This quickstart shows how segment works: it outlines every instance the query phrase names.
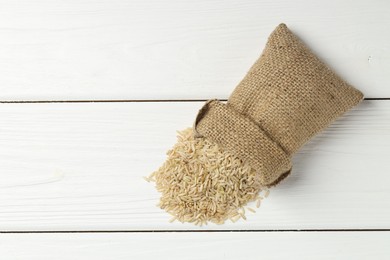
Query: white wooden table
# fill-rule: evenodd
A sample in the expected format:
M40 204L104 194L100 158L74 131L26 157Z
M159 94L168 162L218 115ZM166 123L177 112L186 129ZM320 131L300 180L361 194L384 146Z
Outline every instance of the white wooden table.
M17 1L0 0L0 259L195 259L340 259L390 259L390 2L358 0L354 1L265 0L215 1L68 0ZM175 143L175 131L190 126L203 101L210 98L226 99L261 52L270 33L280 22L284 22L310 46L319 56L344 78L363 92L366 99L309 142L294 158L293 174L273 190L256 214L249 215L247 221L199 227L189 224L169 223L170 216L155 206L159 197L153 186L142 179L163 163L166 151Z

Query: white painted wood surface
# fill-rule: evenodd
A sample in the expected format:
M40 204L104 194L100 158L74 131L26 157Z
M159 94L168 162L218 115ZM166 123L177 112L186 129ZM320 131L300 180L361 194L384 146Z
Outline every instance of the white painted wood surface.
M0 0L0 101L103 100L168 100L226 98L260 54L270 33L280 22L284 22L332 68L364 93L366 98L385 98L389 100L366 100L309 142L294 158L293 175L273 189L256 214L248 213L248 221L198 227L188 224L168 223L170 216L155 206L160 196L143 178L163 163L166 151L175 143L175 131L191 125L201 102L38 103L28 104L0 104L0 231L12 233L0 233L0 259L77 259L217 259L246 259L250 258L287 259L388 259L390 254L390 160L390 33L390 2L384 0L372 1L245 0L241 1L117 0L58 0L22 1ZM151 233L166 230L180 230L185 232ZM58 233L58 231L88 231L84 233ZM104 233L87 232L93 230L108 231ZM48 230L55 233L35 233ZM366 229L377 229L382 231L372 232ZM131 233L112 233L125 230ZM238 232L249 229L256 232Z
M1 172L0 195L0 230L133 230L198 229L191 224L168 223L170 216L155 206L159 197L152 184L147 183L142 177L154 171L165 160L165 153L175 142L175 131L192 125L193 117L201 106L201 102L156 102L152 103L58 103L46 104L0 104L0 158ZM292 176L271 191L270 197L266 199L256 214L248 213L248 221L223 225L209 225L200 229L357 229L366 228L389 229L390 225L390 164L389 159L390 137L390 101L366 101L335 122L332 126L312 140L295 156Z
M127 233L100 234L14 234L0 235L0 252L2 259L23 260L44 260L48 259L65 260L80 260L91 259L95 260L112 259L120 260L135 259L157 259L161 260L184 259L188 260L211 259L271 259L298 259L302 260L321 259L388 260L390 253L390 232L286 232L276 233L158 233L154 234L146 233L131 234Z
M357 0L352 2L335 0L319 1L297 0L228 1L222 0L211 1L203 0L184 1L174 0L158 1L146 0L102 0L98 1L82 0L18 1L0 0L0 100L45 100L148 99L191 99L226 98L260 54L271 31L281 22L285 22L326 62L343 77L362 91L368 97L388 97L390 93L390 35L387 30L390 26L389 5L388 1Z

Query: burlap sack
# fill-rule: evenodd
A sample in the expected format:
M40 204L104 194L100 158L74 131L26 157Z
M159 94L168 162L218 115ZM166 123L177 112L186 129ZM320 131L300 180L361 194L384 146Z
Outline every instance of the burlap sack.
M262 54L233 92L226 104L216 100L207 101L197 115L194 125L194 137L204 137L215 142L257 170L261 177L262 184L268 186L275 185L291 172L291 157L301 146L316 134L325 128L333 121L362 100L363 94L340 78L311 52L284 24L280 24L271 34Z

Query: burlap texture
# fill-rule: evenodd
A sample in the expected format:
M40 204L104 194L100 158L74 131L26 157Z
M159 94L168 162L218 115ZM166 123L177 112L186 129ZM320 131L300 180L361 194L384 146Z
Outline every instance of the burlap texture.
M311 138L325 128L336 119L363 99L363 94L343 80L314 55L310 49L288 29L285 24L280 24L270 35L265 48L260 57L250 69L248 73L235 89L229 98L227 104L214 100L208 101L199 112L194 124L194 132L196 137L205 137L215 142L255 168L260 174L263 184L269 186L277 183L291 172L291 157L297 150Z

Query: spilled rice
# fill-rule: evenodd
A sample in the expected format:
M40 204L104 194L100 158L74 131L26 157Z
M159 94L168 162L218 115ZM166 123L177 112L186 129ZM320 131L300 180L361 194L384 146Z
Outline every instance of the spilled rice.
M194 138L190 127L182 131L178 131L178 140L172 149L167 152L168 157L166 161L160 168L145 179L156 183L157 190L162 194L158 205L174 217L170 221L192 222L198 225L206 224L210 222L221 224L228 219L234 222L240 219L246 219L244 206L251 201L255 201L258 208L261 203L261 199L269 194L269 190L261 185L258 175L254 169L237 158L222 150L215 144L203 138ZM246 208L251 212L256 212L251 208ZM265 192L262 198L259 192Z

